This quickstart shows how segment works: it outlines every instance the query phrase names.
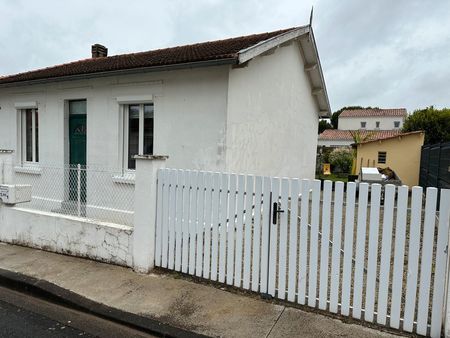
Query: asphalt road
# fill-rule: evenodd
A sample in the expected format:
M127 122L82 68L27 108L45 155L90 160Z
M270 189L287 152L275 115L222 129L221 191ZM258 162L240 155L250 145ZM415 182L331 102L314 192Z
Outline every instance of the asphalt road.
M153 336L133 329L89 314L71 309L0 286L0 337L22 338L31 337L35 338L48 337L106 337L110 338L119 337L155 337Z

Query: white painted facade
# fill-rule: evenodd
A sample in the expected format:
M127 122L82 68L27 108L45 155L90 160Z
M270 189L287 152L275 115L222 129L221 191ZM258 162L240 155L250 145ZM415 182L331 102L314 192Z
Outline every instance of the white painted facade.
M254 173L271 176L284 176L308 178L313 178L317 143L316 131L318 127L318 108L311 93L311 87L304 71L304 64L298 46L294 43L278 48L273 55L258 57L251 61L247 67L230 70L228 97L227 124L227 170L251 174Z
M54 82L0 89L0 149L15 150L16 174L21 175L39 174L38 170L22 170L20 150L20 132L17 105L25 102L36 103L39 114L39 164L62 166L68 163L67 146L68 100L87 99L87 166L118 169L123 168L124 131L122 98L135 98L136 102L151 97L155 106L154 127L154 154L168 154L167 167L240 172L267 175L283 175L310 178L314 175L314 157L317 141L314 133L317 128L319 109L313 98L298 43L294 42L284 47L277 47L270 55L258 56L248 62L246 67L234 68L228 65L128 75L112 76L82 80Z
M78 81L73 81L0 89L0 148L16 150L16 165L20 166L20 148L18 135L17 110L14 105L19 102L37 102L39 114L39 143L40 163L59 165L67 164L67 101L75 99L87 99L87 165L105 168L123 168L123 117L122 106L117 98L134 97L137 103L142 98L152 97L155 106L154 129L154 153L170 153L170 165L176 167L218 170L226 168L223 153L218 156L219 144L223 149L228 81L228 67L217 67L180 70L170 72L108 77Z
M402 129L404 121L404 117L400 116L388 116L366 117L343 117L339 116L338 129L343 130L356 130L360 129L375 130L385 130ZM399 123L399 127L394 126L396 122ZM362 127L362 122L365 122L365 127ZM379 122L379 126L377 128L377 122Z

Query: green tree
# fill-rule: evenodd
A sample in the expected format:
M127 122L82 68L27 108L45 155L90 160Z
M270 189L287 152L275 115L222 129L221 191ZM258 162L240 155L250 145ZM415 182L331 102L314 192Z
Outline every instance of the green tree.
M370 140L374 134L373 130L365 133L360 130L355 130L357 131L350 131L351 137L352 135L353 141L356 145L357 144Z
M406 118L402 131L407 132L422 130L425 132L425 144L431 144L450 141L450 108L436 109L432 106L422 109L416 110Z
M318 132L319 134L323 132L323 131L327 129L331 129L334 127L326 120L320 120L319 123Z

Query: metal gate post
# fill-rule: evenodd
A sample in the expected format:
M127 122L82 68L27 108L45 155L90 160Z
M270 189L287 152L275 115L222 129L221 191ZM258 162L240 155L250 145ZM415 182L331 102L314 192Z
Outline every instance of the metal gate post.
M79 164L77 164L77 214L79 218L81 215L81 165Z

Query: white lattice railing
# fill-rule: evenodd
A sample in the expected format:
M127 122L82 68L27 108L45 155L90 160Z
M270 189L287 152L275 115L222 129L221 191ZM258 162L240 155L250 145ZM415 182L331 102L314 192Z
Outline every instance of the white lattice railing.
M4 168L4 170L12 170L14 184L28 184L32 186L32 198L31 202L18 205L24 208L85 218L93 220L133 226L134 204L134 177L130 174L124 176L121 170L117 170L84 166L71 166L37 165L35 166Z

